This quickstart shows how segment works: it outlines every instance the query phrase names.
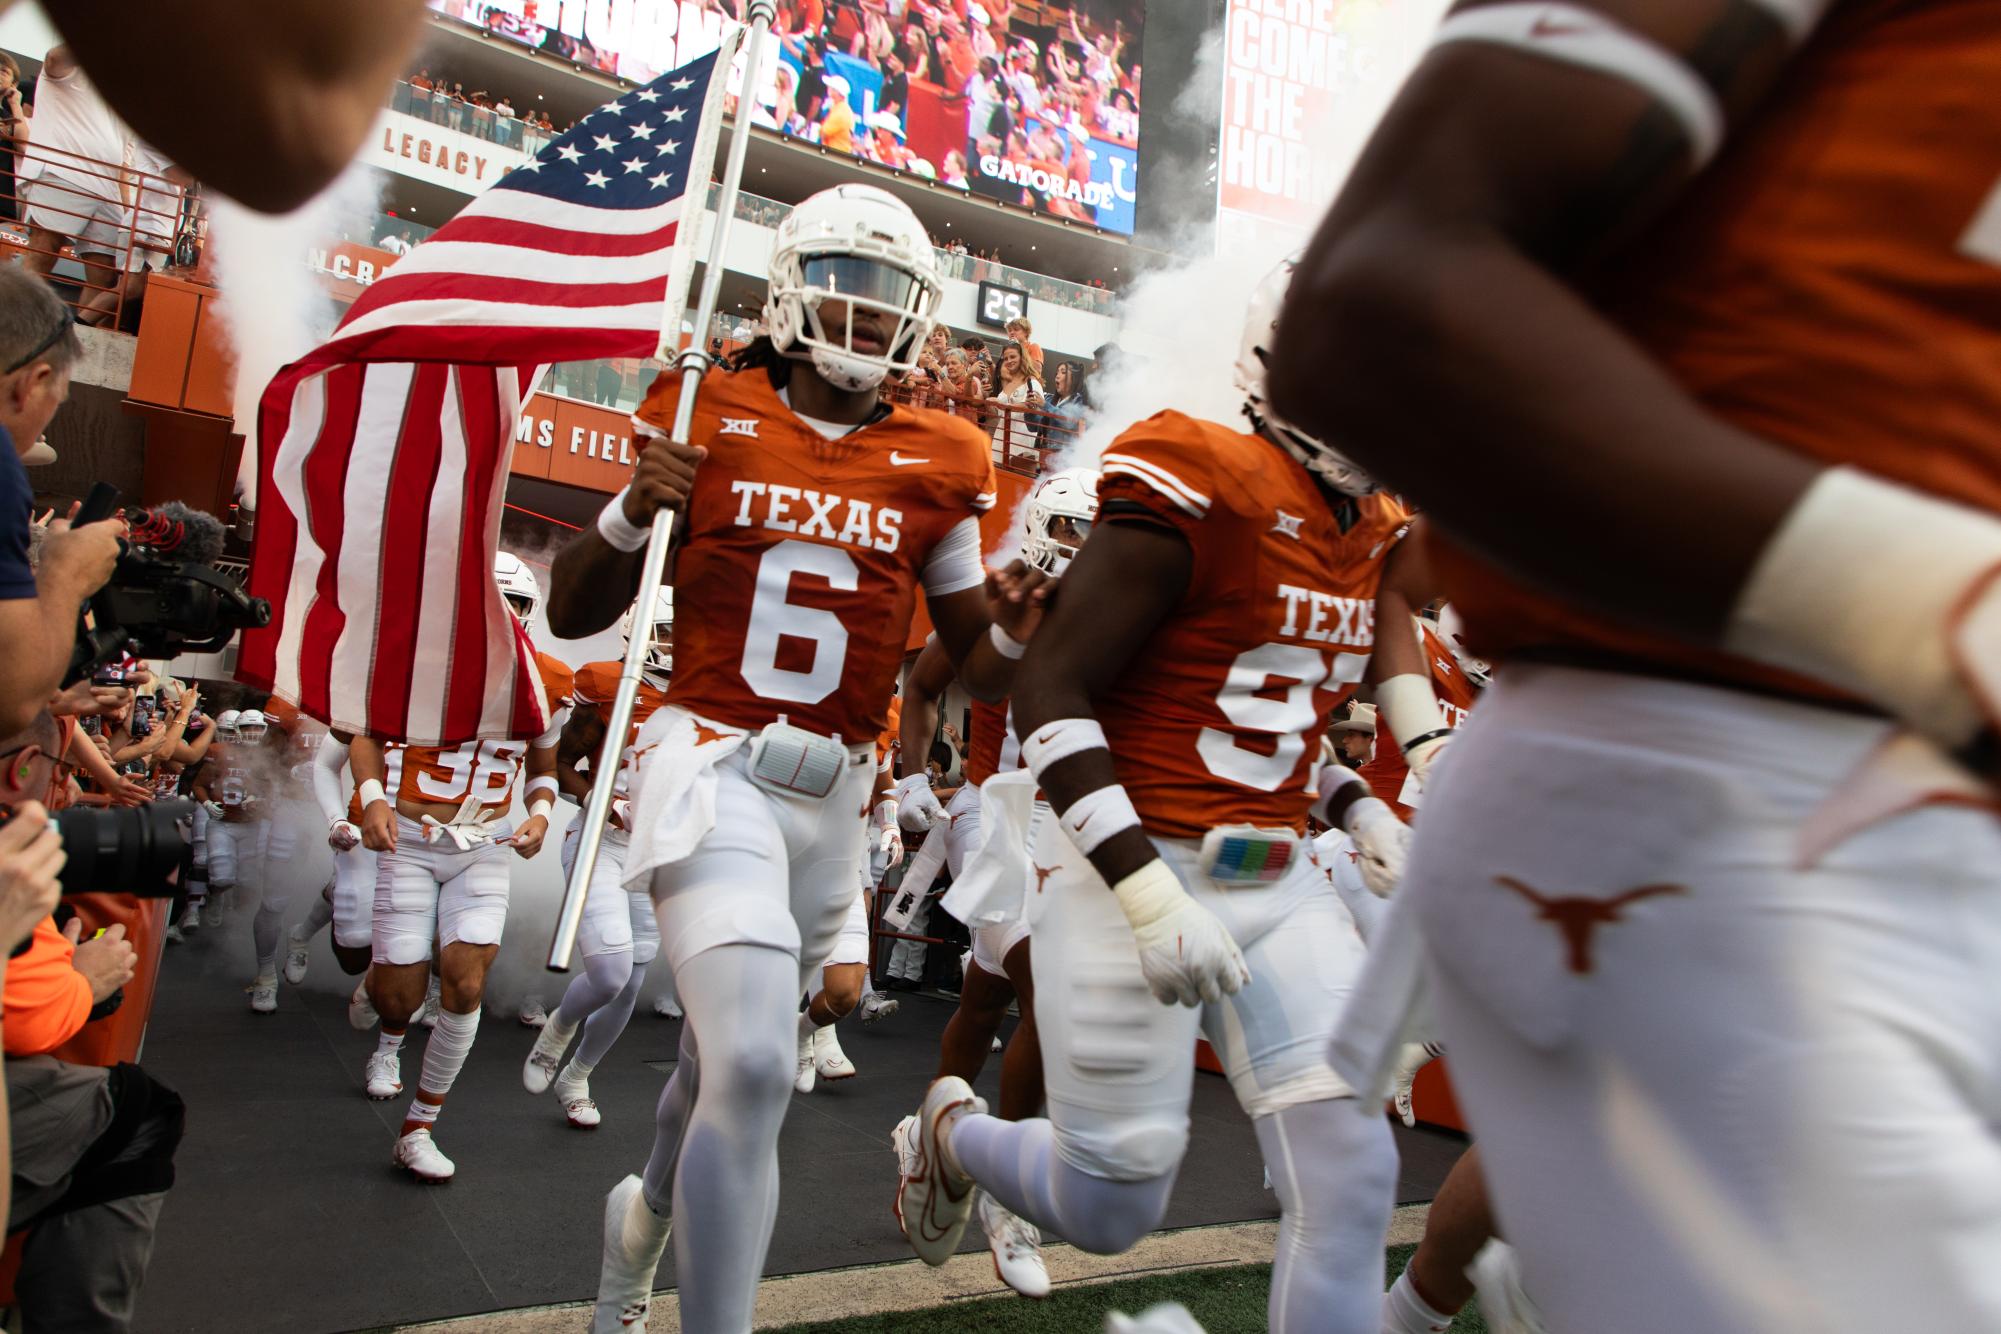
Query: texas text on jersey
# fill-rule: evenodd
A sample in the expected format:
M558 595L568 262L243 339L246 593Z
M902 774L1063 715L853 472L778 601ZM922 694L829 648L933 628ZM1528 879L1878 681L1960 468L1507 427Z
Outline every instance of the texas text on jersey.
M529 749L535 740L484 741L468 741L455 748L407 747L402 750L401 774L394 787L384 786L399 801L410 801L422 805L457 804L464 810L469 800L486 816L505 814ZM538 652L535 660L553 716L569 705L572 688L572 674L562 662Z
M1119 775L1148 833L1198 839L1212 828L1233 823L1304 829L1320 725L1343 691L1362 679L1374 641L1374 601L1387 556L1408 527L1408 513L1383 492L1344 502L1339 517L1326 494L1299 463L1262 438L1168 411L1129 428L1104 454L1100 523L1144 522L1169 526L1186 538L1193 556L1188 589L1097 710Z
M793 414L763 368L707 375L696 406L694 436L709 443L687 504L674 578L679 630L668 700L702 717L751 730L785 715L794 726L852 741L882 732L922 572L945 538L994 504L996 485L987 438L971 423L944 414L898 406L837 440L828 440ZM665 430L678 396L678 376L662 376L636 416Z

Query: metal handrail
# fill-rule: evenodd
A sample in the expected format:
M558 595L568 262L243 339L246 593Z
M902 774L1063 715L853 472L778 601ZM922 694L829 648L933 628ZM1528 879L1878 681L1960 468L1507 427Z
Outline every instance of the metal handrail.
M14 191L0 190L0 206L11 218L0 221L10 248L45 261L32 265L45 273L81 322L117 328L138 285L130 280L148 263L135 265L134 256L158 255L171 259L186 213L187 189L166 176L29 141L17 150ZM81 276L54 272L66 260L82 266ZM106 256L110 262L84 260L85 256ZM112 238L104 240L101 228L112 227ZM100 229L97 237L84 237L93 228Z

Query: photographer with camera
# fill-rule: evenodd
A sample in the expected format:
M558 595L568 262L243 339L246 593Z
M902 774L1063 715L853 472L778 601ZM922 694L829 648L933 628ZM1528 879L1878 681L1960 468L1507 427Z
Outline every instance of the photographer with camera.
M0 995L0 1040L4 1040L11 1163L8 1232L29 1229L15 1286L26 1329L121 1332L129 1329L164 1194L173 1182L173 1157L182 1133L184 1109L180 1097L132 1064L101 1067L72 1064L49 1055L90 1022L118 1007L121 989L135 974L137 955L118 924L85 941L77 919L61 930L44 910L23 953L8 962ZM47 846L55 832L38 804L57 777L53 751L60 743L55 718L42 710L27 729L0 743L0 813L10 817L0 829L0 866L8 843L19 840L44 867L52 858ZM128 856L126 838L105 839L103 826L91 825L101 850L116 845L121 866L140 867L150 858ZM59 841L35 902L46 905L66 853ZM0 930L6 926L8 887L0 882ZM87 883L95 872L68 863ZM17 850L16 867L28 859Z
M0 640L9 650L0 656L0 730L12 733L27 729L62 684L71 660L79 613L87 598L106 584L118 560L122 521L108 520L72 528L62 521L51 524L41 546L38 568L31 569L28 558L32 492L20 458L38 442L68 393L71 369L82 350L69 310L48 287L16 266L0 267Z

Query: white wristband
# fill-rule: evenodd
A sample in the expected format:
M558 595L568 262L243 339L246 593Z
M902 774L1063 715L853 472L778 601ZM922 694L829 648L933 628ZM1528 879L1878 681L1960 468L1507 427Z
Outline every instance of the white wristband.
M553 802L545 797L530 801L527 808L531 817L539 816L546 819L553 808Z
M1024 764L1040 776L1048 767L1080 751L1096 748L1109 749L1102 727L1096 720L1087 718L1067 718L1052 721L1034 730L1033 734L1021 741L1020 750Z
M528 801L533 802L538 792L546 792L551 800L558 794L558 783L553 775L543 774L529 779L525 787L525 795Z
M375 779L367 779L359 783L357 790L363 812L377 802L387 801L385 790L381 782Z
M1025 655L1027 644L1014 638L1003 629L999 623L995 622L990 627L990 639L997 652L1010 660L1019 660Z
M624 514L623 501L629 490L629 486L618 493L600 510L596 523L597 532L613 549L626 553L637 552L646 545L650 537L650 529L632 523Z
M1126 830L1139 827L1140 819L1123 786L1112 784L1083 795L1059 815L1062 826L1078 849L1088 856L1110 838Z

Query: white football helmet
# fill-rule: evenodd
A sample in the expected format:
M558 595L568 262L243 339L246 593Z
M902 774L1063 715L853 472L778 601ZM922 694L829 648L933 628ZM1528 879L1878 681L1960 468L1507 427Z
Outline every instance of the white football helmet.
M496 555L493 570L494 578L504 599L519 620L526 626L533 620L542 597L539 585L527 564L518 557L506 551L499 551Z
M664 687L671 675L673 664L673 590L667 586L656 589L648 646L643 674L650 683ZM633 609L628 609L621 622L621 632L629 645L633 631Z
M1022 541L1023 558L1032 566L1056 577L1063 573L1087 535L1099 509L1099 471L1081 467L1057 471L1039 479L1027 497L1023 510L1024 535ZM1059 522L1067 520L1070 532L1060 537L1055 530Z
M1455 608L1448 603L1439 608L1437 634L1450 648L1461 670L1474 685L1484 688L1491 680L1491 668L1487 661L1471 653L1467 646L1463 622Z
M240 740L239 726L242 712L235 709L227 709L215 717L216 737L225 742Z
M247 709L240 712L235 721L237 739L249 744L260 742L266 734L268 727L268 721L264 713L257 709Z
M1245 413L1255 427L1295 456L1314 476L1335 491L1351 496L1364 496L1379 489L1376 481L1337 450L1291 425L1271 410L1266 397L1267 365L1285 295L1299 261L1297 255L1287 258L1260 282L1249 303L1235 374L1237 387L1245 393Z
M843 184L808 197L779 223L770 263L765 317L775 347L782 355L810 359L816 370L836 387L855 393L877 387L890 372L912 372L942 299L942 286L929 236L910 208L884 190L864 184ZM886 342L874 349L856 347L853 321L844 319L839 338L829 338L820 310L829 300L883 316L887 319Z

